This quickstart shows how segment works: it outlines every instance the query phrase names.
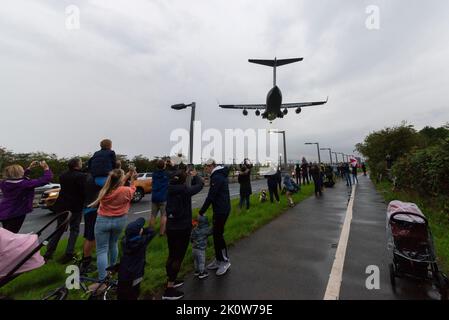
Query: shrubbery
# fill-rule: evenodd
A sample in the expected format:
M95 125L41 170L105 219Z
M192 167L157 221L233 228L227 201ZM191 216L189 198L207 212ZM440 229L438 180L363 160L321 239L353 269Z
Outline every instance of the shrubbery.
M439 204L443 203L445 210L449 209L449 124L438 128L426 127L420 131L416 131L413 126L403 123L399 126L385 129L368 134L364 141L356 146L357 150L366 157L371 176L376 178L380 176L394 178L396 187L406 191L410 191L424 198L436 199ZM392 167L390 172L387 163L387 156L391 157Z

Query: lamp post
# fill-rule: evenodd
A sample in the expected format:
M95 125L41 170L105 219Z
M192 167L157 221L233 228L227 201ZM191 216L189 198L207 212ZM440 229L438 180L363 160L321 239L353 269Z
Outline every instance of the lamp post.
M319 143L317 142L314 143L308 142L304 144L307 145L311 145L315 144L317 146L318 158L319 165L321 168L321 163L320 150Z
M332 156L332 152L331 148L320 148L320 150L327 150L329 151L330 161L331 166L333 163Z
M180 110L184 109L188 107L191 107L191 114L190 127L189 156L190 164L193 164L193 140L194 130L195 112L196 104L197 103L193 102L192 103L187 105L185 104L176 104L171 106L172 109L176 110Z
M285 131L273 130L269 130L269 133L275 133L282 134L283 136L283 140L284 158L284 165L286 169L287 167L287 157L286 144L286 140ZM279 166L281 165L281 161L279 161ZM281 159L281 154L280 157Z

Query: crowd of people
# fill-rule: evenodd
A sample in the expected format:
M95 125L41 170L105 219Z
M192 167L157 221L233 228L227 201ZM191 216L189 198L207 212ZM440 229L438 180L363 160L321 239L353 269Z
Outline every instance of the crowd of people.
M61 189L54 208L57 213L72 212L68 227L69 235L64 255L59 262L65 264L74 260L76 242L80 232L80 223L84 219L84 239L80 269L82 274L98 270L98 281L96 291L100 288L109 268L119 261L119 241L121 248L121 257L118 269L118 299L133 300L138 298L145 268L147 246L156 234L154 230L157 216L160 215L159 237L166 237L168 249L166 265L167 284L162 298L168 300L181 299L184 295L180 288L184 282L177 276L191 242L196 277L203 279L208 277L208 270L214 270L217 276L225 275L231 266L224 234L225 226L231 211L231 206L228 180L229 168L218 165L212 158L205 162L205 171L210 177L207 196L195 220L192 213L192 197L203 189L205 182L194 169L187 165L181 156L173 157L169 160L157 160L157 170L153 173L151 211L146 228L146 220L142 218L129 222L128 214L136 188L133 183L137 178L137 172L133 166L125 173L112 148L111 139L101 140L100 148L89 160L85 166L79 157L69 160L67 170L59 178ZM0 221L5 229L18 234L27 214L33 210L34 189L49 183L53 176L50 167L44 162L33 161L26 170L18 165L8 166L5 170L0 185L3 196L0 206ZM357 168L350 169L349 164L339 164L335 173L332 167L309 163L303 158L302 163L296 165L292 174L284 173L283 179L280 168L265 173L270 202L280 202L279 192L285 193L290 206L294 206L292 195L300 190L301 185L315 183L315 196L321 196L324 185L333 186L335 175L342 177L349 185L357 182ZM252 163L246 159L240 166L238 181L240 185L240 209L250 210ZM47 262L52 260L60 239L66 230L61 227L48 244L44 257ZM206 266L206 249L209 235L213 237L215 259ZM43 169L43 175L36 179L29 179L30 171L39 166ZM212 222L210 227L206 212L212 206ZM58 228L67 219L62 214L58 221ZM96 251L96 269L93 263L93 252ZM366 167L362 167L366 176Z

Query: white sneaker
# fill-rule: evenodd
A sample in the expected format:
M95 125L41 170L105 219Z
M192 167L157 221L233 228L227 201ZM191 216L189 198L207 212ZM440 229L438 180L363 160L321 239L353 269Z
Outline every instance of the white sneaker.
M217 271L216 270L216 275L219 276L223 275L227 272L231 265L232 264L228 261L224 262L221 262Z
M209 264L208 263L207 269L211 270L215 270L219 268L219 265L216 259L214 259L214 261Z

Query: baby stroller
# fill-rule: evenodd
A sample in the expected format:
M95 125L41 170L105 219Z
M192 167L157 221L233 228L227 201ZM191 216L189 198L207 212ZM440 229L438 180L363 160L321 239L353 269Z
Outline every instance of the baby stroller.
M391 286L395 292L396 286L396 278L406 277L418 280L431 281L439 291L442 300L447 300L448 279L438 268L431 232L426 218L419 208L414 203L407 203L395 200L388 205L387 212L387 226L388 248L392 255L392 262L389 266Z
M45 263L43 258L40 253L40 249L44 246L47 245L49 240L62 228L66 228L66 227L71 217L71 212L64 212L59 214L38 231L33 234L15 234L3 228L0 228L0 289L21 274L41 267ZM43 239L39 239L43 232L57 221L62 215L65 215L65 221L57 229Z

